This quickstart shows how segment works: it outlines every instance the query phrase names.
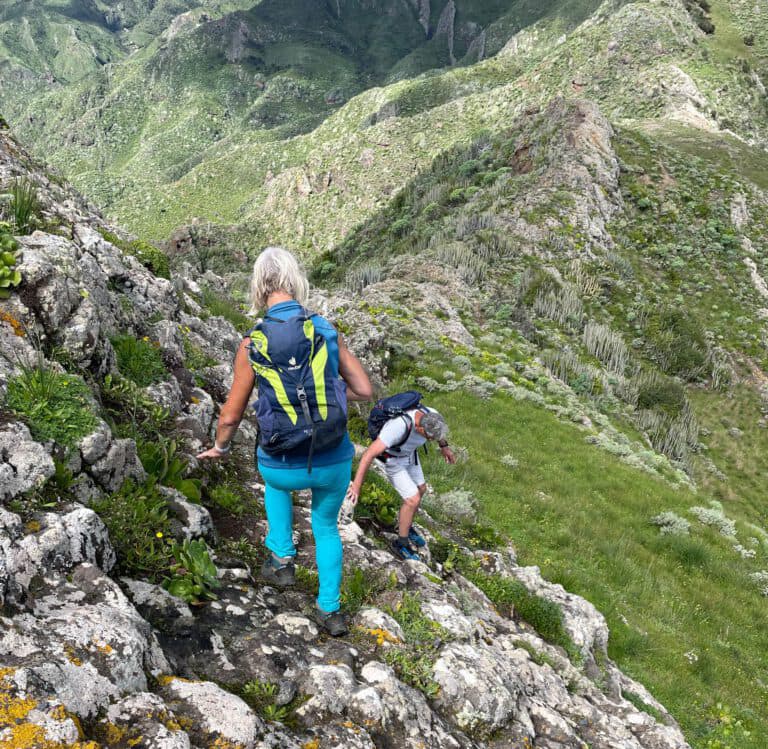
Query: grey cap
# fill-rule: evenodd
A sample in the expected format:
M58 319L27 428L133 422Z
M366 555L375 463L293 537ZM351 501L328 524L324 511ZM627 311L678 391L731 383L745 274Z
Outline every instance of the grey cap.
M441 441L447 438L448 432L448 426L443 416L436 412L428 412L423 415L419 423L426 437L431 440Z

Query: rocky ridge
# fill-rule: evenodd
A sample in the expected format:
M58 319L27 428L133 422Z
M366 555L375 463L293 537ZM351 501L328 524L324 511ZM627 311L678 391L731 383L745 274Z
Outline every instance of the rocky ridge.
M622 674L605 654L608 632L604 619L589 603L542 579L536 568L517 566L513 553L459 549L500 579L520 581L530 593L558 604L572 648L569 653L544 641L530 626L497 609L477 586L444 564L399 563L353 520L342 525L348 568L377 575L385 584L377 597L356 612L352 637L334 641L321 636L310 614L310 590L278 591L254 582L247 564L220 554L218 600L195 610L149 581L109 577L116 560L108 532L91 505L112 494L127 480L140 480L146 475L133 440L116 436L103 419L68 455L52 442L36 442L25 425L6 413L0 426L0 471L3 508L0 515L0 590L4 607L0 632L0 740L12 747L219 747L518 747L682 748L688 746L674 721L643 687ZM0 306L0 390L29 365L81 372L94 384L117 371L111 337L120 332L156 339L172 372L164 383L146 388L146 396L169 409L186 451L193 452L210 437L218 397L225 391L238 333L225 319L195 316L194 280L157 278L102 235L109 229L86 203L48 178L7 133L0 133L0 185L22 173L37 183L47 229L21 238L23 286ZM54 513L43 508L24 518L10 509L14 502L50 480L63 460L73 479ZM180 537L213 539L215 530L206 510L170 490ZM274 706L292 706L284 724L244 702L236 686L256 682L278 685ZM426 678L408 685L407 665L420 646L411 630L415 623L431 632ZM380 378L387 373L380 335L350 337L352 346ZM207 356L204 390L182 365L189 341ZM300 497L297 511L302 563L311 566L308 498ZM246 423L240 437L247 445L254 435Z

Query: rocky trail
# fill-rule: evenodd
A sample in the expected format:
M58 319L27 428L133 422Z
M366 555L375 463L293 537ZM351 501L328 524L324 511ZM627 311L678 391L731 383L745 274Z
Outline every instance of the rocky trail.
M643 686L623 675L607 656L608 629L603 617L590 603L542 579L536 567L518 567L513 550L468 549L455 539L448 554L427 562L399 562L385 549L375 527L350 520L342 524L352 626L350 636L334 640L322 635L311 616L314 583L308 497L297 497L296 516L301 572L296 589L277 591L254 578L254 560L239 557L234 539L244 534L256 544L265 530L257 510L238 524L223 513L216 517L172 487L161 487L172 538L206 540L218 569L217 600L192 607L153 582L125 577L100 510L125 499L122 487L147 480L135 438L120 433L105 419L117 374L116 335L155 342L169 373L163 381L132 391L122 408L149 403L161 409L167 430L188 460L209 439L218 403L227 390L239 334L224 318L205 316L197 295L201 278L158 278L122 248L118 237L85 202L46 175L8 134L0 132L0 184L22 175L36 184L45 226L19 240L23 286L0 305L0 395L34 367L90 385L86 406L93 419L71 449L37 436L11 410L0 413L0 748L47 749L112 747L246 749L403 748L680 749L688 746L674 720ZM508 605L502 612L461 569L501 586L521 583L534 599L558 605L569 648L548 643ZM385 371L381 339L350 335L350 345L381 380ZM236 452L247 466L255 429L244 423ZM258 500L257 476L240 473ZM43 490L57 487L54 502Z

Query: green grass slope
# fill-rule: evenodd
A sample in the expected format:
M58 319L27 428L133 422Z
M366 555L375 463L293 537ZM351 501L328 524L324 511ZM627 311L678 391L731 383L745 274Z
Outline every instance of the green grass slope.
M768 442L768 339L764 333L768 292L758 282L768 275L768 200L760 167L765 153L729 138L696 139L697 131L682 127L610 128L585 102L556 102L494 136L488 134L442 157L340 245L315 260L315 280L362 294L360 306L377 320L395 349L392 388L417 387L450 419L455 444L467 450L467 460L454 469L429 458L426 470L438 493L432 508L451 507L458 489L476 498L480 520L512 536L524 563L540 565L546 576L593 601L607 616L612 634L608 652L672 711L696 749L763 747L768 734L765 585L768 575L768 510L764 495L764 457ZM475 339L471 345L456 334L456 315ZM733 171L744 160L751 169Z
M707 132L729 131L747 140L765 142L768 126L765 99L755 87L751 73L736 55L723 61L710 51L715 39L705 38L684 10L636 3L607 8L569 32L565 5L517 35L498 55L483 62L401 81L357 95L311 132L275 142L262 131L234 134L212 146L195 167L168 186L140 169L143 159L136 159L121 172L121 195L103 195L112 210L134 228L160 238L192 217L223 223L253 222L258 228L254 235L316 251L333 245L443 152L455 144L465 143L483 130L497 131L526 109L547 101L555 94L583 95L596 100L613 120L654 119L691 125ZM81 185L92 178L82 173Z

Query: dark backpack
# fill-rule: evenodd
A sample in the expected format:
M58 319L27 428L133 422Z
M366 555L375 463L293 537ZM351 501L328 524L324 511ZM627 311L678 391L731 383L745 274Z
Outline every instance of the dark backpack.
M289 453L307 455L307 470L311 473L313 452L331 449L339 445L347 431L347 412L346 385L330 362L325 337L316 330L310 313L303 309L301 314L285 320L267 317L250 332L249 360L256 375L258 390L258 398L254 406L259 426L259 446L271 456Z
M407 412L411 410L420 408L422 395L416 391L407 391L379 400L374 406L368 418L368 433L372 441L376 439L384 425L392 419L402 416L407 422L407 428L405 436L399 443L390 446L389 450L396 450L404 444L410 435L414 423Z

